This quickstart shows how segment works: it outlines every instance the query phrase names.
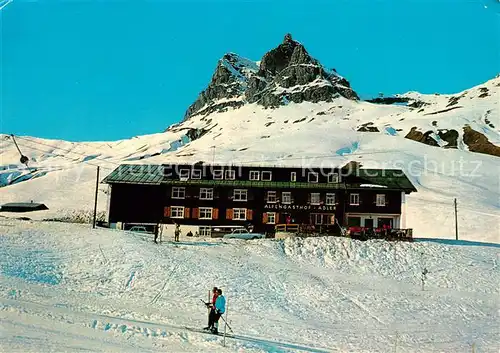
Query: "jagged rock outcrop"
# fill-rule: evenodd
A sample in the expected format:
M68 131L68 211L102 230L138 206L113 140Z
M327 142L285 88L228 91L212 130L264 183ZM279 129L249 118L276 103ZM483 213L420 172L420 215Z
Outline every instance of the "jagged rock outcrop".
M425 143L426 145L438 147L440 145L436 139L440 139L448 144L441 147L448 148L458 148L458 131L453 129L438 129L437 132L431 130L424 132L418 130L416 126L415 126L406 134L405 138L418 142Z
M380 132L380 131L376 126L372 126L373 124L372 122L368 122L368 123L363 124L356 130L359 132Z
M189 129L186 135L190 140L191 141L197 140L207 133L209 130L197 128L195 129Z
M448 148L458 148L458 142L459 134L456 130L452 129L438 129L437 132L430 130L424 133L418 130L417 127L413 127L408 133L405 137L406 138L419 142L432 146L438 147L440 145L436 139L440 139L443 141L447 142L447 144L441 147Z
M444 146L442 147L446 148L452 148L457 149L458 147L458 142L459 134L456 130L452 129L448 130L444 130L440 129L439 131L438 129L438 135L440 139L448 143Z
M256 102L266 107L275 107L293 102L298 103L305 101L315 102L324 101L330 101L338 95L355 100L359 99L358 95L352 90L348 81L334 72L327 72L319 62L310 56L303 45L292 39L291 35L287 34L282 44L265 54L262 60L258 74L251 77L246 96L248 102Z
M420 132L417 127L412 127L412 128L405 137L406 138L432 146L439 146L439 145L435 139L430 136L433 132L432 131L428 131L424 133Z
M373 99L369 99L365 101L376 104L405 104L409 107L414 108L420 108L424 106L429 105L429 103L414 99L402 96L395 96L391 97L378 97Z
M324 101L331 101L340 95L349 99L358 100L358 95L351 88L349 82L334 71L328 71L315 59L310 56L303 45L293 39L288 33L281 44L264 55L259 66L254 62L243 58L233 53L227 54L220 60L209 85L199 96L197 100L189 107L185 115L185 119L198 114L206 114L229 107L238 107L246 103L255 103L268 107L275 107L293 102L299 103L305 101L315 102Z
M247 83L252 74L258 72L258 67L256 63L241 57L233 53L228 53L223 56L218 63L215 71L207 88L201 92L196 101L186 110L184 120L195 114L207 114L217 110L229 107L237 107L243 104L242 97L247 88Z
M500 147L495 145L489 141L487 137L483 134L471 128L470 126L466 125L463 129L463 141L468 147L470 152L476 152L500 157Z

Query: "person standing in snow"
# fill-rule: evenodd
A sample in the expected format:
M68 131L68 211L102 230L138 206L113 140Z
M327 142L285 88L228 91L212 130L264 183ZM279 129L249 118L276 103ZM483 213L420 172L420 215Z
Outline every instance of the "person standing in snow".
M214 287L212 291L213 295L211 302L205 303L208 309L209 307L210 309L208 320L208 326L203 329L207 330L211 330L214 328L215 312L215 306L216 300L218 296L218 288Z
M180 225L178 224L176 224L176 226L174 234L174 241L178 242L179 241L180 231Z
M218 334L218 321L225 311L226 302L225 298L222 294L222 290L220 288L217 290L218 294L215 304L215 309L214 326L211 333Z

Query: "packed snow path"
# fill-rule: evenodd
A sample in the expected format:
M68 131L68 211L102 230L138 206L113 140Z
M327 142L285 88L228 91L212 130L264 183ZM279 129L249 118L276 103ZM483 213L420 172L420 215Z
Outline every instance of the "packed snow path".
M495 244L444 244L430 240L414 243L392 243L381 241L359 242L341 238L316 238L288 240L227 241L196 238L174 243L168 240L156 246L150 238L134 233L100 229L94 230L85 225L0 219L0 341L4 351L158 351L351 352L470 352L473 344L476 352L498 352L499 320L498 316L500 272L497 264L500 247ZM229 303L229 322L236 338L227 339L224 349L221 337L194 332L184 327L200 328L205 326L207 312L199 299L206 299L208 289L215 285L222 287ZM423 291L421 280L423 268L428 270Z

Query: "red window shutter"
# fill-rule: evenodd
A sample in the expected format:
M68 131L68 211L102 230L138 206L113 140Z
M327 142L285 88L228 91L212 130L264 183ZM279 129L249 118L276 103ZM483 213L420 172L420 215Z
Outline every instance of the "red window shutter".
M171 211L170 212L171 208L169 207L165 207L164 210L164 217L170 217Z
M264 212L263 214L262 221L265 225L266 224L268 220L268 216L267 213Z
M214 208L212 211L212 218L214 219L218 219L219 213L219 212L218 208Z
M193 208L192 214L192 218L196 219L199 218L199 208Z
M184 218L190 218L190 208L185 208L184 211Z
M253 210L249 209L247 210L247 214L246 216L247 220L252 220L253 218Z
M231 220L233 217L233 209L227 209L226 212L226 219Z

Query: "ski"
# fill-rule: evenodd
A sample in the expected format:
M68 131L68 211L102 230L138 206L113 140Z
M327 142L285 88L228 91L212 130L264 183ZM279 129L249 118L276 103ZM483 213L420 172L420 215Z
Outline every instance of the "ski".
M219 336L223 337L224 335L224 333L223 332L219 332L216 334L212 333L210 330L206 330L189 327L185 326L184 328L187 330L198 333L201 333L215 336ZM229 338L235 338L235 336L230 334L227 334L226 332L226 337Z

